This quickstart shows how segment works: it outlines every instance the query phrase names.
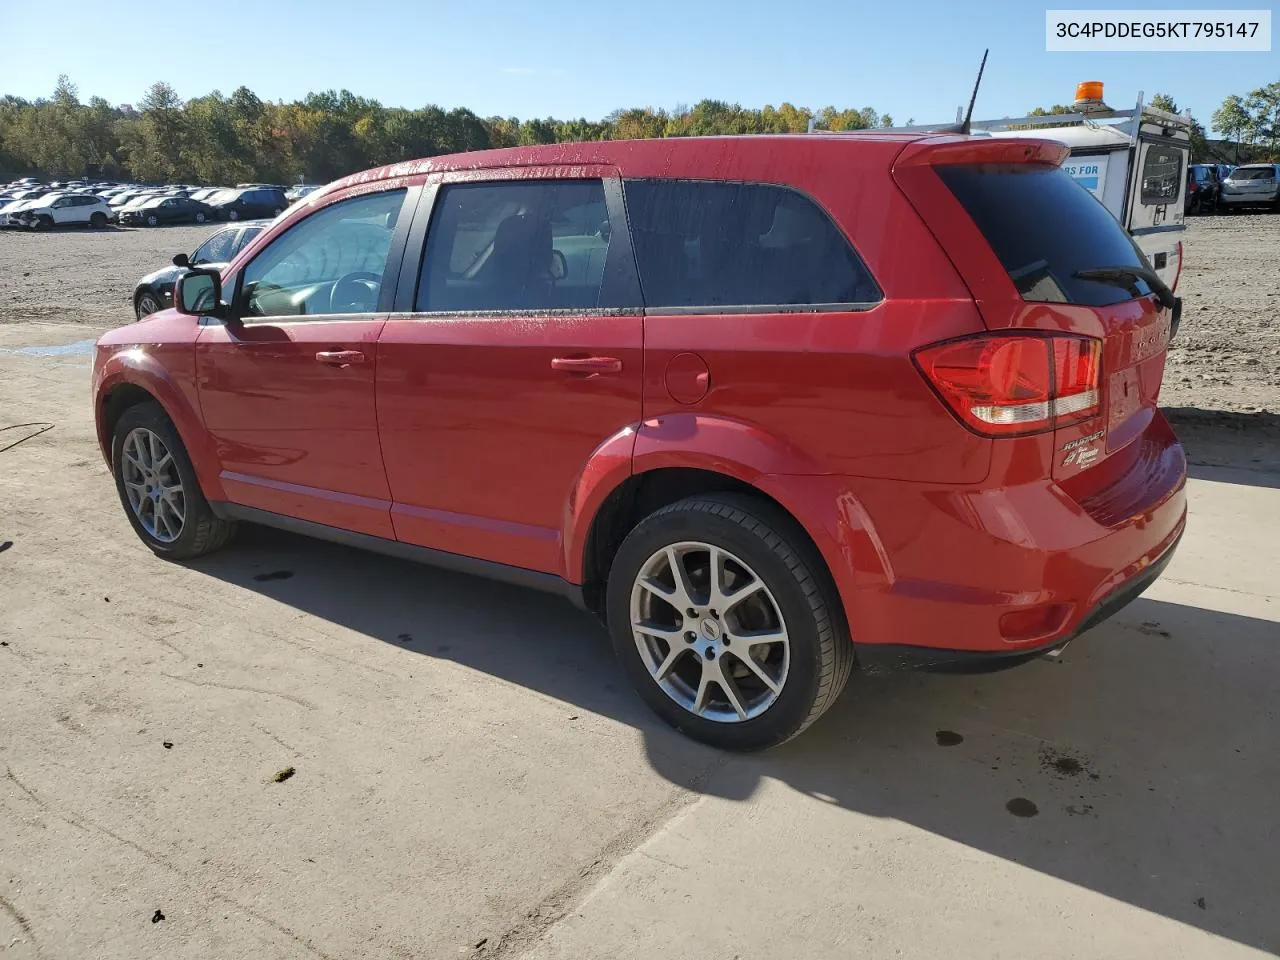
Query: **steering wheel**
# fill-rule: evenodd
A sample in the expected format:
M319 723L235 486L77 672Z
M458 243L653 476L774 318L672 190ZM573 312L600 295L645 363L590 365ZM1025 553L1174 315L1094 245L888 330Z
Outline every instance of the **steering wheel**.
M335 283L330 296L330 308L332 313L356 313L375 312L382 279L380 274L364 271L345 274Z

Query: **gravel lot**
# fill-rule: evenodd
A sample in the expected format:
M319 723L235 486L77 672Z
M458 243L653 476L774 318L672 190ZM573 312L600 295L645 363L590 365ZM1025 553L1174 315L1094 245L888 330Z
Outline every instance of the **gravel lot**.
M1276 802L1280 792L1280 714L1276 694L1280 512L1276 329L1280 216L1195 221L1182 291L1190 304L1165 393L1193 456L1188 533L1164 577L1116 617L1075 641L1062 656L989 676L901 675L855 678L841 701L797 742L755 758L715 755L660 726L628 688L596 623L558 599L249 526L223 552L187 565L160 562L133 536L95 443L87 395L87 346L101 329L132 319L128 298L135 278L197 244L208 229L0 235L0 949L3 960L417 960L717 960L1151 957L1242 960L1280 953Z

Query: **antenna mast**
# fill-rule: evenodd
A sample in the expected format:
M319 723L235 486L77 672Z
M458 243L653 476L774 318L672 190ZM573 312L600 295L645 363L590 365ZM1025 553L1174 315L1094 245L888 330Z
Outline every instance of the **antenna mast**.
M984 52L975 84L972 92L967 111L961 125L961 133L966 135L970 133L970 127L973 110L989 52L989 47Z

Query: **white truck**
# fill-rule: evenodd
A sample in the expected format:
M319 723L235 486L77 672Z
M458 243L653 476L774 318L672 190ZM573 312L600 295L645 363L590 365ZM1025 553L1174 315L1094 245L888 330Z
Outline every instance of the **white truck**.
M1102 202L1132 236L1166 285L1175 289L1181 271L1185 192L1190 151L1191 115L1176 115L1144 104L1141 92L1133 109L1115 110L1104 104L1102 82L1088 81L1077 86L1073 113L967 122L967 132L974 136L1043 138L1061 142L1071 150L1063 168ZM964 124L962 108L955 124L902 127L901 131L958 133Z

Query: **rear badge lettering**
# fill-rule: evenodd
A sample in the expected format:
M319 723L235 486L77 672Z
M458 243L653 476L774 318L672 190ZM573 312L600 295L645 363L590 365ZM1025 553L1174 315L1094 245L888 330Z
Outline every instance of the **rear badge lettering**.
M1085 467L1096 459L1099 455L1100 450L1096 447L1078 448L1069 452L1063 460L1063 466L1068 466L1074 464L1080 467Z
M1094 433L1068 442L1063 445L1062 450L1067 452L1061 465L1068 466L1074 464L1081 467L1086 466L1096 460L1100 453L1097 447L1086 446L1103 437L1106 431L1098 431Z

